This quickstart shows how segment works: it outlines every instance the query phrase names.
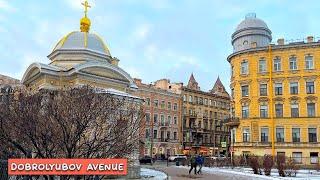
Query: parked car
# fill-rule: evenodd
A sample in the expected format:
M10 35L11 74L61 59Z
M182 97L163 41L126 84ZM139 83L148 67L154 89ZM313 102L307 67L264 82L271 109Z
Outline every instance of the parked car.
M187 156L183 154L177 154L173 156L171 156L167 159L170 161L173 161L180 160L178 161L185 160L187 159Z
M149 156L145 156L139 159L140 164L149 164L147 163L152 164L152 160L153 161L151 157Z
M224 156L226 155L221 154L214 156L211 157L212 160L224 160L228 157Z

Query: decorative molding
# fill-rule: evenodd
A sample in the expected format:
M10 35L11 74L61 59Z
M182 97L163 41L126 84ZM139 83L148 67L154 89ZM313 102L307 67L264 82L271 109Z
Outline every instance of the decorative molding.
M257 100L260 102L269 102L269 98L267 97L261 97Z
M245 98L241 98L240 101L241 104L250 104L251 101L249 97L243 97Z
M318 99L318 97L312 95L308 95L310 96L305 97L305 99L307 102L308 103L315 103Z
M239 85L248 85L252 82L251 78L250 80L241 80L237 81L241 84Z
M285 98L281 97L277 97L273 98L273 101L278 102L284 102L285 100Z

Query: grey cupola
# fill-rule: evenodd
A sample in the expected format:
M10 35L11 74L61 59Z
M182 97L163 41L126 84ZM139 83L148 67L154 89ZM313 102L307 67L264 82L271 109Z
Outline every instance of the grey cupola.
M251 13L246 15L245 20L242 21L237 27L235 31L232 35L232 43L234 52L235 52L252 48L259 47L263 47L269 45L272 40L271 31L263 20L256 18L256 14L255 13Z

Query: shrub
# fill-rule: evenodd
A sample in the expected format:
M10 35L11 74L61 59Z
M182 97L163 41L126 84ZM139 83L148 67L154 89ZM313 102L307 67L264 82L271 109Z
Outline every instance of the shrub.
M271 174L271 170L272 168L274 163L273 158L271 155L264 155L263 162L263 166L264 172L266 176L270 176Z
M254 155L251 155L249 158L249 165L252 169L255 175L256 174L260 174L261 176L261 170L260 166L261 168L258 157Z
M285 177L285 173L284 172L286 167L285 162L285 155L278 155L276 161L278 171L279 175L279 176L284 177Z
M284 171L285 171L285 175L289 177L295 177L298 169L298 167L294 161L294 159L290 157L287 162L286 165L286 167Z

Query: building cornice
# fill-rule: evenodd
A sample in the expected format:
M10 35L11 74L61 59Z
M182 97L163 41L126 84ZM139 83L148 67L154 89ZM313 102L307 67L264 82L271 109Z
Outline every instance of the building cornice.
M283 45L278 45L270 44L272 48L272 50L283 50L293 48L305 48L316 47L320 47L320 42L313 42L309 43L303 42L299 42L295 43L291 43ZM228 62L230 63L232 58L236 56L248 53L259 52L268 51L268 46L266 46L262 47L252 48L240 51L235 52L231 54L227 57Z

